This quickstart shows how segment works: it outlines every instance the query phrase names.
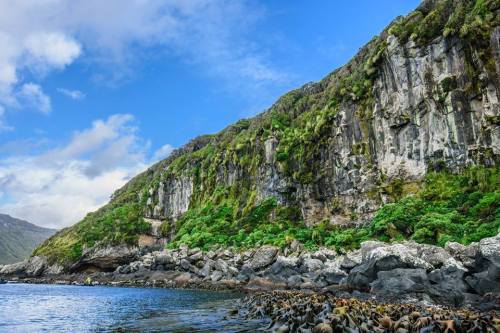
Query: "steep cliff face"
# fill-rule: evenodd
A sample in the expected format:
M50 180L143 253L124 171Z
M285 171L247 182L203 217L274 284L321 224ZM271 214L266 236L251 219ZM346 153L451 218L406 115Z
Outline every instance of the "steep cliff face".
M224 136L234 131L234 139L228 143L215 136L202 149L190 154L181 167L166 166L157 183L150 187L146 215L153 218L176 220L191 207L201 203L203 199L218 187L247 186L254 192L253 203L271 196L277 197L280 204L300 207L302 216L309 225L327 218L333 223L342 223L354 213L360 218L370 214L389 199L386 188L394 178L409 182L422 178L429 168L444 167L457 170L471 164L496 165L500 150L500 135L498 125L499 101L499 51L498 44L500 31L498 27L491 31L491 57L495 65L494 72L477 55L478 51L468 41L455 37L447 38L440 36L420 47L414 40L403 43L391 34L371 43L348 65L319 83L307 85L284 97L265 114L247 123L248 128L233 126L219 136ZM341 100L327 99L331 89L356 66L362 66L365 55L378 56L375 79L367 84L371 86L370 98L352 96ZM298 138L298 142L308 146L295 150L282 144L282 140L290 140L287 125L295 120L300 124L291 127L307 138ZM369 49L385 44L380 55L374 55ZM308 158L296 157L304 150ZM261 126L261 131L253 129L256 123ZM248 141L239 142L239 137L247 137ZM250 158L252 163L246 164L244 158ZM267 124L262 119L272 118ZM182 155L175 162L186 157Z
M499 105L500 79L500 35L498 1L468 0L425 1L408 17L396 19L382 34L371 41L347 64L317 83L308 84L283 96L266 112L254 118L240 121L217 134L196 138L116 192L110 204L81 222L91 227L91 219L101 219L119 206L135 205L143 217L162 224L158 237L175 238L179 228L190 221L186 216L202 215L204 211L223 207L226 221L248 226L267 200L273 198L270 222L278 215L312 226L321 222L339 225L366 223L382 205L419 190L419 182L428 171L445 169L457 172L470 165L497 166L500 154ZM78 225L59 234L59 239L78 231ZM88 246L103 241L102 237L83 242ZM57 237L47 244L61 244Z

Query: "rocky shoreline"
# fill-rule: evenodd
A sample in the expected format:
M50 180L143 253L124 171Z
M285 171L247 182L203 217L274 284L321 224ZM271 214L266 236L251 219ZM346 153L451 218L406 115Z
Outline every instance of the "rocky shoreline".
M426 307L416 304L384 304L371 300L347 299L324 294L308 294L296 292L273 292L269 293L257 293L249 295L242 300L240 306L240 314L249 319L259 319L266 318L270 321L267 329L272 332L301 332L322 333L345 332L395 332L399 333L424 332L498 332L500 328L500 319L497 312L482 312L463 309L459 310L442 307Z
M205 251L183 247L171 250L156 250L125 247L107 247L88 250L80 260L70 267L65 268L56 264L50 266L44 257L33 257L24 262L0 267L0 276L6 280L33 283L47 283L185 288L218 290L225 289L262 291L289 290L324 293L344 298L372 299L402 303L410 302L431 305L446 305L458 308L466 306L486 310L500 310L500 235L466 246L456 243L448 242L444 248L410 242L391 244L375 241L364 242L359 250L341 254L325 248L312 252L305 249L296 241L282 251L274 246L263 246L257 249L241 252L223 248L212 251Z

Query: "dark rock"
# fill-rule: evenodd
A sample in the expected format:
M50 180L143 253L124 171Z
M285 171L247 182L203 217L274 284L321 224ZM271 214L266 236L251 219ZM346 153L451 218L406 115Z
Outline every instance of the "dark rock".
M397 268L389 271L380 271L377 275L377 280L371 283L371 292L384 295L398 295L410 293L422 293L428 291L430 286L425 269L409 269Z

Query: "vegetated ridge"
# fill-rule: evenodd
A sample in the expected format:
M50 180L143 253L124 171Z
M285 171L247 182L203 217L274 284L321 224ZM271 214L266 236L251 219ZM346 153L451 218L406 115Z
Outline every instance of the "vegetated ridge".
M75 225L60 231L34 251L34 255L45 255L52 261L67 264L74 262L88 249L109 244L139 244L141 235L147 235L172 247L182 244L205 249L215 244L238 247L252 247L264 244L283 246L296 239L310 248L318 246L334 246L340 249L355 248L365 239L395 240L412 239L418 242L442 245L449 240L467 243L497 234L500 225L498 171L500 140L499 120L500 54L499 0L436 0L422 2L418 8L405 17L398 18L360 50L353 59L318 82L305 85L284 95L265 112L253 118L240 120L217 134L198 137L133 179L114 194L110 202Z
M57 230L40 227L23 220L17 219L5 214L0 214L0 264L9 264L17 262L29 257L34 248L52 235L56 233Z

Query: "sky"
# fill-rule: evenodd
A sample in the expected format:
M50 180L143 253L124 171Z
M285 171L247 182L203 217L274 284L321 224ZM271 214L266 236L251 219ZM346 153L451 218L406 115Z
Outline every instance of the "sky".
M297 1L281 0L128 0L0 0L0 211L45 227L62 228L73 224L108 201L111 194L128 180L197 135L215 133L239 119L253 116L265 110L281 95L308 82L317 81L346 62L367 42L399 15L405 15L419 4L418 0Z

